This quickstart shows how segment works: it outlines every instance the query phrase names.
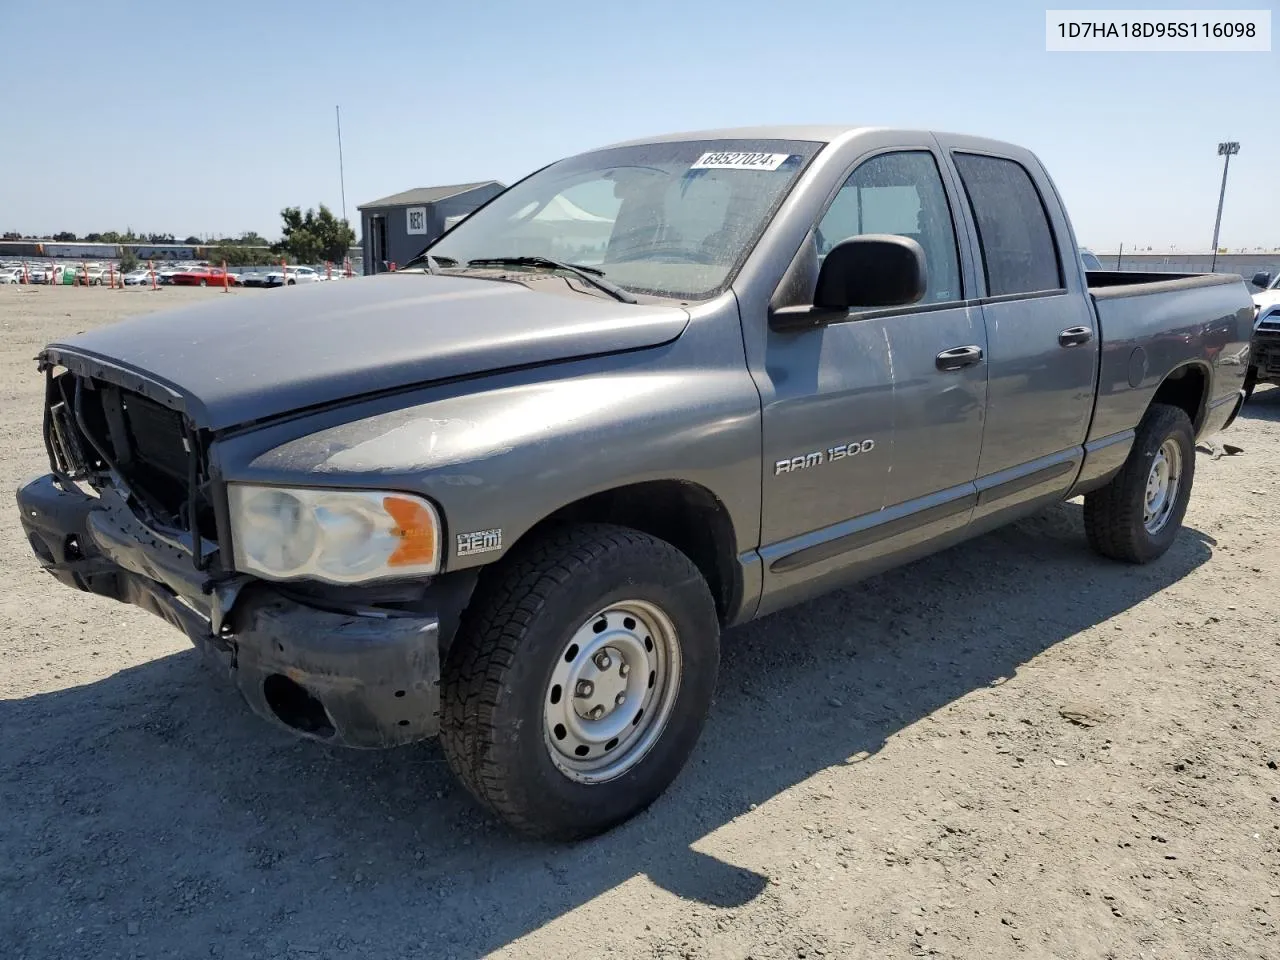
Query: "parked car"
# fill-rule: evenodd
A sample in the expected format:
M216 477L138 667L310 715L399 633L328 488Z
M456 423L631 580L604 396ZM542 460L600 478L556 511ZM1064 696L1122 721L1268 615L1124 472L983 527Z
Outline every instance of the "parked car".
M23 281L23 271L21 267L10 267L0 268L0 284L6 285L13 284L21 284Z
M28 278L30 283L34 284L39 283L43 284L49 281L50 268L44 264L36 264L30 266L28 270Z
M1280 383L1280 270L1274 277L1268 272L1257 273L1252 279L1253 285L1262 289L1253 296L1255 317L1249 364L1245 384L1246 396L1251 396L1258 382Z
M320 278L313 268L302 266L288 266L282 270L278 268L262 275L263 279L259 285L267 287L274 287L316 282Z
M148 268L144 267L140 267L122 275L121 280L125 286L146 285L151 285L151 281L152 271Z
M1081 494L1092 548L1121 562L1154 562L1177 538L1195 477L1195 440L1228 426L1240 402L1253 309L1241 277L1084 272L1066 211L1036 156L1009 143L905 130L787 127L681 135L618 145L559 161L519 182L431 245L422 259L343 291L301 290L268 305L247 297L134 319L47 345L46 441L57 471L19 489L19 515L40 563L63 583L155 611L223 665L253 710L277 726L328 744L384 748L439 734L449 763L475 797L514 827L541 837L578 838L609 829L650 804L676 776L695 745L715 692L721 628L768 614ZM601 185L621 202L607 218L533 221L538 212ZM556 255L567 248L605 250L596 266L574 266Z
M173 263L158 269L157 274L160 284L169 285L173 283L173 277L180 273L185 273L205 265L192 263Z
M224 282L224 272L227 285L234 285L238 282L236 276L219 268L209 267L193 267L187 270L176 272L170 276L169 282L174 285L184 285L205 287L210 286L222 286Z

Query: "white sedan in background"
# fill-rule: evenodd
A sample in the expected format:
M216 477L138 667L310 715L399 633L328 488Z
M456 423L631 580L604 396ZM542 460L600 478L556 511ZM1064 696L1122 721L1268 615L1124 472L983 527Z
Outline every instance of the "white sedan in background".
M21 267L6 267L0 269L0 284L21 284L23 281L23 271Z
M283 273L278 269L268 272L265 277L266 281L265 285L269 287L316 282L320 279L319 274L313 268L302 266L287 266Z

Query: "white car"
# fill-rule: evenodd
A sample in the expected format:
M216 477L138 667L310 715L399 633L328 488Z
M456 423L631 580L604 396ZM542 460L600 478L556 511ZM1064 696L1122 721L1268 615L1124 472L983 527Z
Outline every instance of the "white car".
M1255 323L1255 330L1264 321L1273 322L1280 326L1280 270L1273 276L1267 273L1258 273L1253 278L1254 285L1262 287L1261 291L1253 295L1253 300L1257 311Z
M120 276L124 286L145 285L149 286L151 283L151 270L145 267L141 267Z
M0 284L4 285L13 284L21 284L23 281L23 271L21 267L7 267L5 268L0 268Z
M319 276L313 268L302 266L289 266L284 269L283 275L279 269L266 273L266 286L294 285L298 283L309 283L319 281Z
M1252 280L1253 285L1263 288L1252 297L1255 305L1255 317L1249 362L1244 383L1244 391L1246 399L1251 396L1257 383L1280 384L1280 271L1274 275L1263 272L1255 275Z

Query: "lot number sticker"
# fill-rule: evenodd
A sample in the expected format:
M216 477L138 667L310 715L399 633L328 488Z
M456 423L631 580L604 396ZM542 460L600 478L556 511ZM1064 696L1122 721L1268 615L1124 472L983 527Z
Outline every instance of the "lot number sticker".
M734 152L706 152L689 168L693 170L706 169L756 170L776 171L791 155L783 153Z

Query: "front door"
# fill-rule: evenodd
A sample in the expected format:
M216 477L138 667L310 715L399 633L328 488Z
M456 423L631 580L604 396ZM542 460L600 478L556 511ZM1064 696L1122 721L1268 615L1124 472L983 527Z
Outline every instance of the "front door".
M980 308L966 303L952 203L933 149L881 153L858 163L817 224L813 238L819 262L839 240L865 233L893 233L917 240L925 252L929 283L923 300L914 305L799 333L768 332L766 368L773 398L763 410L764 471L761 553L767 569L764 611L896 562L907 552L967 525L974 502L986 394L985 335Z
M1049 184L1038 185L1026 166L1011 158L957 151L952 156L967 197L980 251L986 286L983 309L990 344L988 410L979 471L977 519L1009 509L1024 510L1035 501L1058 498L1072 485L1079 468L1094 401L1098 350L1096 324L1074 262L1070 279L1055 236L1071 236Z

